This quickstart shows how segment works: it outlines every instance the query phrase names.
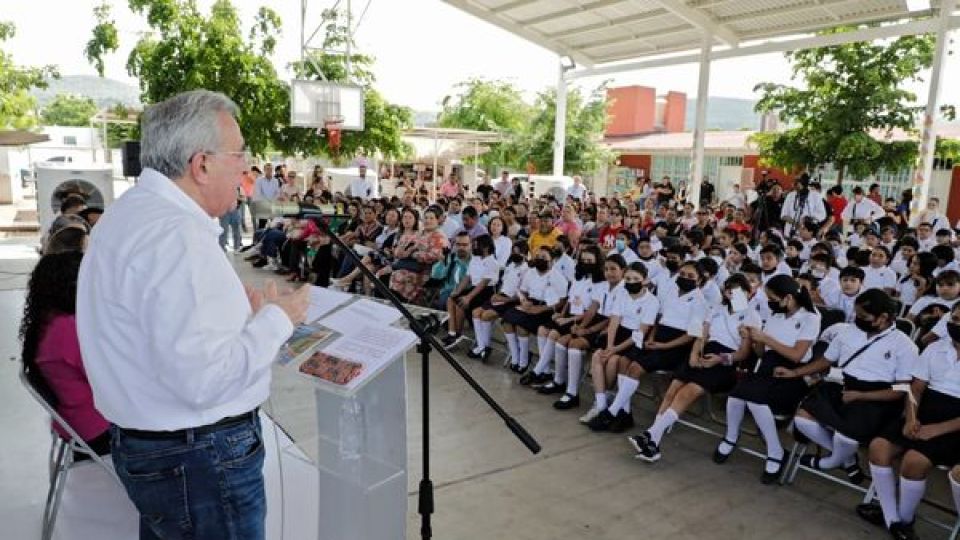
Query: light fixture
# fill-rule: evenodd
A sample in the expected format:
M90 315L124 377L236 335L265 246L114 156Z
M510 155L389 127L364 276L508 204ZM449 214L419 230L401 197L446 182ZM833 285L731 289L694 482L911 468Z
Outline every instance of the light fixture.
M911 12L926 11L931 9L931 4L930 0L906 0L906 3L908 11Z
M572 57L568 55L562 55L559 57L560 65L564 71L568 71L576 68L576 63Z

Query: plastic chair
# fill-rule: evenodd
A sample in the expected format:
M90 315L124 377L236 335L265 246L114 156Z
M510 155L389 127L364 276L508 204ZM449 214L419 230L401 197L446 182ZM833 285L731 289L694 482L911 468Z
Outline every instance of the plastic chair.
M69 470L76 460L74 455L78 453L87 456L102 467L123 489L123 485L112 466L108 465L104 459L96 453L56 411L28 379L24 371L20 369L19 378L21 383L27 391L40 405L56 424L62 428L69 436L69 440L65 440L55 431L51 429L53 440L49 457L50 483L43 512L41 540L51 540L61 499Z

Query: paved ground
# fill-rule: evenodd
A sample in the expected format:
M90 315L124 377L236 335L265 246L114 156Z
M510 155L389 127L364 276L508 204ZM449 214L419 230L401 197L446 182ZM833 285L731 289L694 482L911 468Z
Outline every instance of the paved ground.
M499 538L542 540L553 538L619 539L624 538L719 539L818 538L868 539L885 537L880 531L861 522L852 512L860 494L802 473L794 487L768 487L758 482L762 461L740 452L725 466L714 465L709 458L717 439L679 425L665 440L663 461L651 466L635 461L623 436L592 434L575 420L580 413L553 411L548 399L516 385L515 376L499 367L500 356L487 366L456 355L498 401L537 437L545 450L538 456L532 456L438 356L432 358L433 475L436 486L435 538L465 540ZM4 523L3 539L36 538L46 478L44 467L49 441L39 410L17 385L15 360L18 350L16 331L22 304L24 278L15 274L30 269L29 251L8 240L0 249L0 285L7 282L10 290L0 290L0 430L4 435L4 452L0 453L0 523ZM408 359L409 505L408 538L419 537L415 490L419 479L421 453L419 359ZM652 402L638 397L634 402L639 423L651 420ZM260 282L269 274L251 269L237 258L239 271L245 280ZM921 523L919 530L924 538L946 538L943 531ZM939 476L933 489L940 500L948 500ZM744 437L745 444L757 445L753 438Z

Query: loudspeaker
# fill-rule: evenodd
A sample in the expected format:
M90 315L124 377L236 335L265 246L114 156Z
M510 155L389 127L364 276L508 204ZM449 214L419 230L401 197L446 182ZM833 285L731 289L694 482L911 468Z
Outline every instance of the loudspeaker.
M137 177L141 174L140 151L140 145L139 141L124 141L122 147L122 172L124 177Z

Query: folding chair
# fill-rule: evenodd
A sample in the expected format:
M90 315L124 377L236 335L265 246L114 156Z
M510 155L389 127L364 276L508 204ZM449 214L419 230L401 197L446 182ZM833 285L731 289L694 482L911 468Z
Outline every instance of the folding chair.
M908 336L912 338L914 337L914 332L916 331L916 327L914 323L908 319L904 318L897 318L895 324L896 324L896 328Z
M957 518L951 529L951 524L924 517L918 514L916 517L931 524L946 530L950 531L947 540L957 540L960 536L960 509L955 509L957 514ZM875 485L872 480L861 502L866 505L876 499L876 490ZM946 513L955 513L947 507L937 502L931 501L926 498L922 501ZM949 475L949 467L937 466L937 470L946 471Z
M98 455L56 411L28 379L24 371L20 369L19 376L20 382L27 391L41 406L54 422L64 430L69 436L69 440L64 440L55 430L51 429L53 439L49 459L50 484L48 490L42 520L42 540L51 540L61 499L69 470L76 460L74 455L78 453L87 456L103 468L123 489L123 485L112 466L107 464L102 457Z

